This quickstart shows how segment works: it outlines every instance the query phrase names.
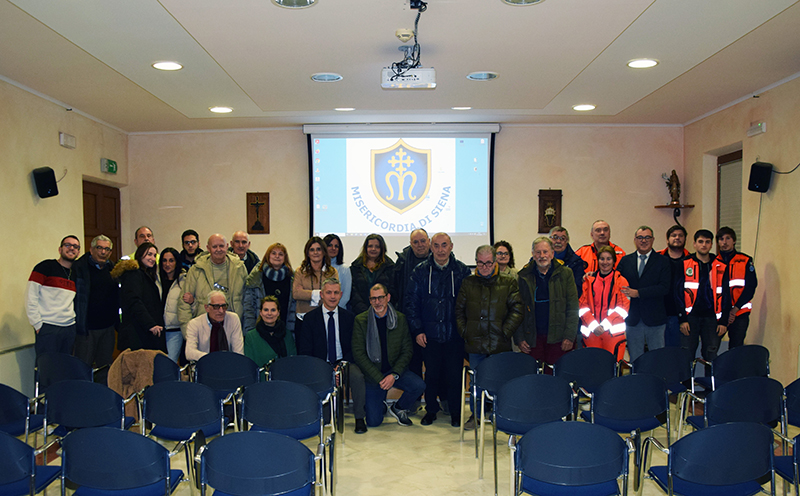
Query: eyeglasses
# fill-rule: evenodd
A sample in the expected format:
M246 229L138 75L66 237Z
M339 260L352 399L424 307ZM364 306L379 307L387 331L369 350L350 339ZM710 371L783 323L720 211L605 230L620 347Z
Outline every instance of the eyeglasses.
M93 248L102 253L113 251L112 250L112 248L108 247L96 246Z
M642 242L654 239L654 237L652 236L637 236L634 238L638 241Z
M502 252L498 251L496 253L497 258L498 257L505 257L510 256L510 253L505 251Z
M493 265L494 263L494 261L483 262L479 261L476 260L476 265L479 267L489 267Z
M567 237L566 236L552 235L550 237L551 240L558 241L567 241Z
M227 302L226 304L208 304L212 309L217 310L227 310L228 306Z
M378 296L370 297L369 298L370 303L373 303L383 301L386 297L386 295L382 295Z
M182 242L184 243L182 244L187 245L193 245L198 244L198 241L196 240L186 240Z
M78 244L67 243L63 243L61 246L65 248L72 249L80 250L80 245Z

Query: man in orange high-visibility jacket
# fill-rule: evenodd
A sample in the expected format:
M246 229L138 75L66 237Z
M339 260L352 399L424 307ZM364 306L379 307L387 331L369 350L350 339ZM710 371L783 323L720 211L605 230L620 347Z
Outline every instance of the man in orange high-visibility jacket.
M597 250L603 246L611 246L615 251L617 255L617 264L626 253L624 250L610 242L610 237L611 233L609 224L602 220L597 220L592 225L590 233L592 240L592 244L581 246L575 253L583 259L585 263L585 274L595 273L598 269L597 256Z
M717 236L720 258L728 266L725 275L725 283L729 289L730 305L728 313L728 321L729 347L731 348L743 345L749 323L750 312L752 308L751 301L758 283L752 257L739 252L735 250L736 234L734 230L727 226L719 229Z

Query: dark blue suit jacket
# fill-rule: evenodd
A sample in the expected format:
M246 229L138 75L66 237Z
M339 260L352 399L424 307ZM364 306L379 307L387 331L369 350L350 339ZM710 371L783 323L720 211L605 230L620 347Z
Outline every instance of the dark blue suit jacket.
M321 305L305 314L303 322L295 336L298 354L313 356L327 361L327 333L323 311L328 311ZM343 359L349 362L353 362L352 347L352 337L355 314L340 306L338 310L339 323L339 336L342 349Z
M665 324L667 320L664 298L670 291L671 281L671 265L668 258L653 251L651 253L640 278L638 274L638 250L623 257L619 262L617 269L628 281L630 287L639 291L639 298L630 298L630 307L628 316L626 320L626 325L637 325L641 321L648 326L657 326Z

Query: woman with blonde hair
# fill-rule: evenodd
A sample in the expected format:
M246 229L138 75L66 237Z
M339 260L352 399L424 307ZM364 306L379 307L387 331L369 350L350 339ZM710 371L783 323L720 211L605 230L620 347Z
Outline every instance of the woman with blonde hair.
M248 330L254 329L260 314L261 300L266 296L273 296L277 299L280 312L283 321L290 332L294 330L294 321L295 303L292 297L293 270L290 262L287 248L281 242L275 242L268 247L260 263L256 265L250 273L246 281L243 303L244 310L243 321L243 329Z

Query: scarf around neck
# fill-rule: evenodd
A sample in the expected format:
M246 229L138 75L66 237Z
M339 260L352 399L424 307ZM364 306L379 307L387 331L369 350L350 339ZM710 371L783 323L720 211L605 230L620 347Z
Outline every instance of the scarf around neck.
M288 268L284 265L279 269L274 269L270 266L263 271L263 277L267 280L275 282L284 280L288 272Z
M376 363L381 363L381 348L375 312L370 306L368 317L366 340L367 355L371 362ZM387 331L397 328L397 316L396 312L391 304L387 304Z
M282 358L287 356L287 351L285 342L286 330L285 325L282 320L278 320L273 327L268 326L260 319L255 327L260 337L266 341L267 343L278 356Z

